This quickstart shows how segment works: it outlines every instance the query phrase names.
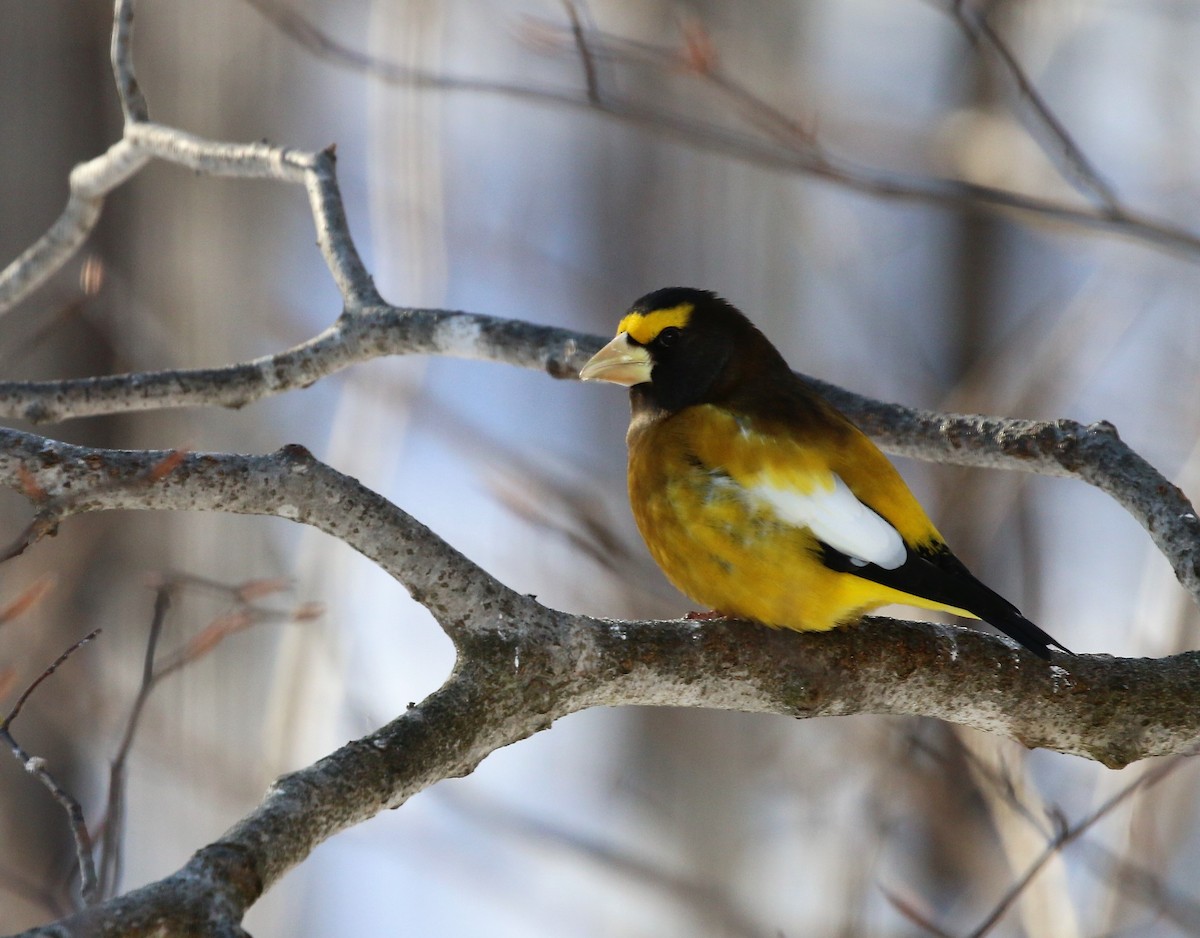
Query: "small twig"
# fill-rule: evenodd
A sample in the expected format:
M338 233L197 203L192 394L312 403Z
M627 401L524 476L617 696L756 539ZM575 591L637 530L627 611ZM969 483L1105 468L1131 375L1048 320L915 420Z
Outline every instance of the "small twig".
M582 95L558 88L459 77L420 70L369 55L341 43L291 8L272 0L243 0L290 38L321 59L388 83L445 91L494 94L537 103L587 109L674 138L696 148L784 172L808 174L876 197L1001 212L1015 212L1043 222L1062 222L1085 229L1113 232L1180 255L1194 264L1200 259L1200 235L1164 221L1124 211L1119 214L1082 208L1005 189L941 177L913 176L870 168L824 153L814 153L811 147L781 146L778 142L730 132L727 128L609 94L598 103ZM593 42L589 47L595 60L601 53Z
M1072 826L1062 828L1049 842L1043 852L1010 888L978 926L968 934L968 938L982 938L996 925L1055 854L1077 839L1139 790L1151 787L1192 757L1195 753L1185 753L1172 757L1147 771L1115 793L1090 814Z
M1030 130L1034 137L1049 137L1049 143L1041 147L1058 167L1064 178L1083 194L1094 200L1105 213L1114 218L1121 218L1124 213L1114 189L1102 176L1051 109L1007 44L992 26L985 15L963 0L953 0L949 6L949 12L968 40L976 47L990 51L999 61L1023 100L1028 104L1033 120Z
M590 36L578 33L578 24L572 23L572 39L575 46L585 43L593 62L600 57L618 64L646 64L676 68L698 77L726 96L742 113L749 123L785 145L807 150L823 164L824 156L818 152L815 136L809 128L752 92L720 69L718 57L707 35L697 25L686 23L682 28L685 42L682 50L596 31ZM535 21L546 36L559 36L561 46L562 31L552 22ZM601 101L593 102L602 109Z
M54 662L43 671L21 694L12 708L7 715L0 723L0 730L8 730L19 715L30 696L42 683L55 673L60 666L78 649L91 641L101 632L101 628L97 628L76 642L56 658Z
M141 683L127 719L124 731L110 767L108 796L105 816L97 826L98 837L102 838L100 873L101 896L113 895L121 880L123 872L123 843L127 781L126 765L144 712L152 693L166 678L203 657L230 635L262 622L285 619L300 621L313 617L313 607L305 605L289 613L258 609L250 604L255 600L285 589L288 581L279 578L252 580L232 586L205 578L186 574L176 574L160 581L155 588L155 600L144 653ZM221 592L235 601L237 608L214 619L177 654L164 664L158 664L158 650L173 597L182 587L189 584Z
M148 120L148 106L135 75L132 54L132 41L134 10L133 0L116 0L110 54L115 81L125 120L131 122Z
M0 550L0 564L13 559L46 536L55 534L59 523L70 514L75 503L83 495L67 493L54 497L39 487L37 497L31 496L39 507L33 519L8 546ZM174 472L189 452L186 448L179 448L170 451L132 480L112 479L108 484L114 487L122 487L157 484ZM26 489L32 484L27 482Z
M87 239L99 220L105 196L134 175L149 161L149 156L140 152L126 140L122 139L113 144L105 153L75 167L68 176L69 192L68 202L61 215L42 236L0 272L0 313L6 312L44 283L74 255Z
M28 525L7 546L0 550L0 563L6 562L22 554L30 547L38 542L44 537L55 532L62 516L58 511L42 509L38 511Z
M102 895L109 896L121 880L123 864L123 838L124 832L126 763L143 710L155 683L154 665L158 643L171 602L172 586L164 582L156 589L154 608L144 654L141 683L125 727L124 734L110 766L108 796L105 815L97 829L102 832L102 846L100 866L100 886Z
M571 24L571 29L575 45L578 50L583 71L588 99L591 103L597 105L601 105L601 96L599 82L595 63L577 7L573 0L563 0L563 4Z
M927 914L918 909L914 903L902 897L886 887L880 886L883 895L896 911L915 925L923 929L937 938L954 938L953 934L936 925Z
M93 904L100 898L92 851L92 843L82 808L77 800L61 786L47 768L45 760L27 752L12 735L11 726L34 691L80 648L91 641L102 631L96 628L67 649L24 690L0 725L0 737L8 746L27 772L37 779L67 813L75 842L82 898L87 905Z
M77 251L97 224L106 196L155 159L181 165L210 176L231 178L265 178L305 186L322 256L342 296L347 311L357 311L383 302L351 238L337 181L333 148L311 153L260 143L232 143L207 140L177 129L141 120L126 124L124 136L105 153L75 167L69 177L70 198L62 214L42 237L0 272L0 313L7 312L55 273Z
M290 590L293 585L292 579L285 577L271 577L247 580L236 584L230 584L206 577L186 572L172 571L165 579L175 587L192 586L218 594L239 603L248 604L265 597Z

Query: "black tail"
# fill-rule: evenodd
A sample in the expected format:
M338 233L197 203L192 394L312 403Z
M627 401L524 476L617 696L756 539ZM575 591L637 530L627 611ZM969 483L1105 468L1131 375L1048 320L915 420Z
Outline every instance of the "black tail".
M986 591L1005 605L1001 607L991 604L987 608L982 604L975 606L965 605L961 606L976 615L1042 658L1047 660L1051 658L1049 648L1053 646L1067 654L1074 654L1038 626L1023 616L1017 609L984 586Z
M886 569L873 564L860 565L827 545L823 545L822 560L830 568L862 577L910 594L968 611L1010 637L1043 659L1050 660L1050 646L1072 655L1066 647L1020 613L1016 607L981 582L943 544L931 550L915 551L909 547L906 562L894 569Z

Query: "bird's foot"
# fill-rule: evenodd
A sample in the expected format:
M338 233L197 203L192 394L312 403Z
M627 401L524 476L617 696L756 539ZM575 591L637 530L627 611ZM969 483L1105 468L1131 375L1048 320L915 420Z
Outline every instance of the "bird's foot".
M726 614L718 610L712 610L707 612L697 611L688 612L685 618L688 620L697 620L706 621L716 619L729 618Z

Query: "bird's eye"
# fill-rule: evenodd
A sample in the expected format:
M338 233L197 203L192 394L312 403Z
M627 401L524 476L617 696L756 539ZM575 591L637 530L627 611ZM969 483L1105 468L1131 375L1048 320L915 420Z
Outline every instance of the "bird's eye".
M674 344L680 336L681 331L678 327L670 326L661 331L657 339L657 343L662 347L668 347Z

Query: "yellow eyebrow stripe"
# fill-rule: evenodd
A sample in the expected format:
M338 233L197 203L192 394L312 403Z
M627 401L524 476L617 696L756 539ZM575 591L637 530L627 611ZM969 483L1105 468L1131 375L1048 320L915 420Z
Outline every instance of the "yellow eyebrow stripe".
M622 319L618 326L617 334L624 332L637 343L644 345L649 344L667 327L685 328L695 307L692 303L683 303L676 306L644 312L631 312Z

